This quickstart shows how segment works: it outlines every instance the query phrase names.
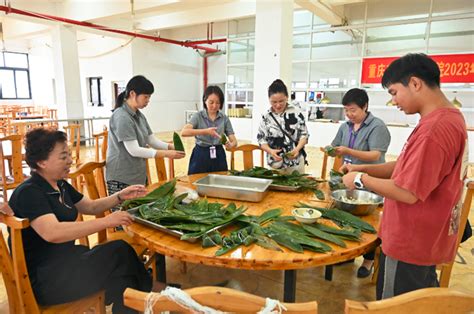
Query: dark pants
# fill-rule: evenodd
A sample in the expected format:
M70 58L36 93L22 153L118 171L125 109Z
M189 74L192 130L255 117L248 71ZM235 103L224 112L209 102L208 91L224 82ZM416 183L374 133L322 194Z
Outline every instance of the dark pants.
M105 290L105 301L107 305L113 303L113 313L135 313L137 312L123 305L123 293L127 287L149 292L152 287L152 279L130 245L122 240L118 240L95 246L92 250L84 246L74 246L56 258L51 258L45 266L37 268L36 276L32 279L34 293L39 304L46 305L52 305L70 302L93 294L101 290Z
M214 172L223 171L228 171L228 168L225 151L222 145L216 145L216 158L211 160L210 155L210 151L209 147L203 147L196 145L193 150L190 160L188 171L188 175L200 173Z
M381 251L380 258L380 263L376 289L376 296L377 300L385 299L408 292L429 287L439 287L439 283L437 277L435 265L429 266L423 266L411 264L396 260L387 256Z

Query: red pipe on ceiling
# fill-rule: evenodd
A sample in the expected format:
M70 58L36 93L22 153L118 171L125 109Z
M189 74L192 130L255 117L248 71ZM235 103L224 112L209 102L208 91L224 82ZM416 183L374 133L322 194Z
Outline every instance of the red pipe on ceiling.
M156 42L162 42L174 44L199 50L203 50L207 53L221 52L219 49L201 46L198 44L211 44L217 42L226 42L225 38L213 40L187 41L180 41L154 36L131 32L117 29L113 29L108 27L88 22L74 20L66 18L43 14L17 9L7 6L0 5L0 11L4 11L7 14L17 14L47 20L61 22L74 25L86 27L108 32L124 35L145 39L152 40Z

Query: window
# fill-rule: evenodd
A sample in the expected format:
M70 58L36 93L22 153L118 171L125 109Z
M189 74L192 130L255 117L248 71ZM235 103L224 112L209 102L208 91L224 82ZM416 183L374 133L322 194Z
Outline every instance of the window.
M88 77L89 100L89 104L93 106L103 106L101 94L101 83L102 77L90 77L89 79Z
M23 53L5 52L0 52L0 99L31 99L31 93L29 69L29 65L28 54Z

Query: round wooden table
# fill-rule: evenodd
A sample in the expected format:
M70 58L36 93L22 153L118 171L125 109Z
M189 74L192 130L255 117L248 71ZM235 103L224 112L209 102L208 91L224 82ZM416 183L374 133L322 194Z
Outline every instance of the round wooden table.
M212 266L252 270L285 270L284 297L284 302L294 302L295 298L296 278L296 270L300 269L334 264L352 259L372 250L378 245L379 241L376 234L362 233L360 242L345 241L348 247L344 248L328 243L334 251L323 253L317 253L306 250L302 253L297 253L284 248L282 252L268 250L254 244L248 247L242 246L222 256L214 256L218 247L202 248L200 241L193 243L182 241L173 236L139 223L135 223L127 227L127 231L152 251L158 253L157 266L159 271L158 280L166 283L164 256L175 258L186 262L203 264ZM242 205L248 207L246 214L259 215L268 209L281 208L284 215L290 215L294 204L300 201L324 208L328 207L330 198L327 183L322 183L319 188L324 191L327 201L316 201L311 191L293 192L270 191L260 203L244 202L236 200L209 198L210 202L216 201L226 204L230 202L235 202L237 206ZM197 174L178 179L177 185L193 188L192 183L208 174ZM380 211L376 210L372 215L360 217L378 229ZM156 185L149 188L156 188Z

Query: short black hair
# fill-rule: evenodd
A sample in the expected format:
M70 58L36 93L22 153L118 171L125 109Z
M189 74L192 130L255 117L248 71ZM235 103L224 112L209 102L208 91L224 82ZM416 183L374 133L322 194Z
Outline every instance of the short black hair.
M440 71L436 62L424 53L410 53L402 57L393 61L385 71L382 80L382 86L387 89L389 85L400 83L407 87L411 77L416 77L424 81L430 88L440 87Z
M224 96L223 92L220 87L213 85L206 87L204 94L203 95L203 105L206 110L207 110L207 107L206 102L209 96L213 94L214 94L217 96L218 96L220 103L220 110L222 110L224 105Z
M44 128L40 127L32 130L27 133L25 139L25 159L28 165L33 169L38 169L37 163L48 159L49 155L54 149L57 143L65 143L67 140L67 136L65 132L59 131L54 128Z
M366 112L368 109L368 104L369 100L367 92L364 89L354 88L346 92L343 97L342 102L343 106L346 106L353 103L355 104L362 109L367 105Z
M117 97L115 105L114 110L122 106L124 102L129 96L131 91L135 92L137 96L142 94L149 95L153 94L154 90L154 86L152 82L142 75L136 75L127 83L125 91L121 92Z
M276 80L272 82L272 83L268 88L268 97L270 97L274 94L279 93L283 93L287 98L288 96L288 91L286 86L282 80L280 79L276 79Z

